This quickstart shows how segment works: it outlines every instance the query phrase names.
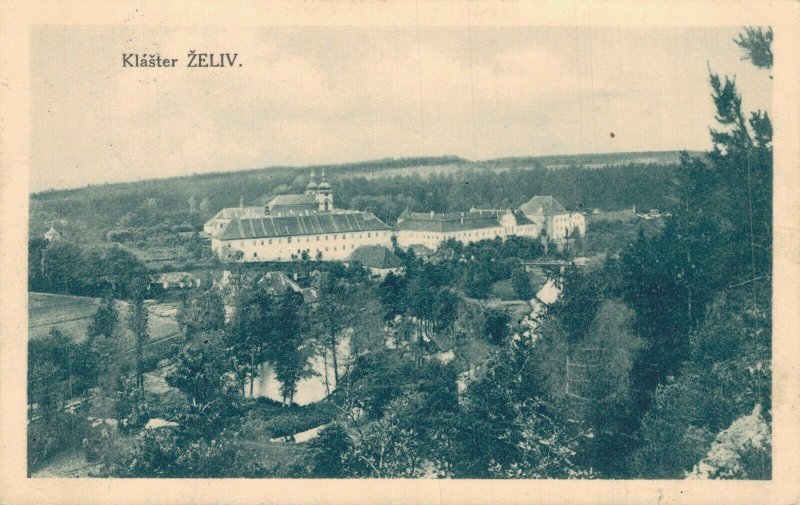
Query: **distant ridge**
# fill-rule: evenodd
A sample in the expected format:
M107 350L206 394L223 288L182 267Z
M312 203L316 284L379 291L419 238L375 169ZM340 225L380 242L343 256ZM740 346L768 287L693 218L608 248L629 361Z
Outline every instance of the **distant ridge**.
M494 165L504 164L514 166L522 166L537 164L547 167L562 166L583 166L588 165L597 166L612 165L636 162L641 163L678 163L681 151L675 150L673 151L653 151L610 153L594 153L563 155L554 155L519 157L506 157L487 160L483 163ZM687 151L690 156L702 157L705 153L698 151Z
M241 176L270 178L274 175L298 172L304 173L313 169L318 172L324 169L331 176L343 175L354 176L412 168L439 167L455 165L475 169L504 167L509 168L558 167L574 166L589 168L600 166L630 163L643 163L666 164L678 163L680 151L667 151L608 153L592 153L584 154L508 157L474 161L453 155L399 158L387 158L348 163L293 166L281 165L225 171L219 171L189 174L158 179L149 179L88 185L76 188L52 189L31 193L31 198L67 195L89 188L117 189L137 185L147 186L154 183L162 184L190 179L198 182L213 179L229 179ZM691 156L703 156L703 152L689 151Z
M348 163L307 165L274 165L265 167L247 168L225 171L214 171L174 176L156 179L146 179L96 184L92 184L75 188L51 189L31 193L31 196L58 194L63 194L90 188L119 188L127 185L147 183L154 181L176 181L188 179L200 180L224 177L232 177L246 174L250 175L268 171L299 171L306 172L313 169L318 172L324 169L332 175L350 173L380 171L413 167L440 165L465 164L474 163L469 160L453 155L430 157L389 158Z

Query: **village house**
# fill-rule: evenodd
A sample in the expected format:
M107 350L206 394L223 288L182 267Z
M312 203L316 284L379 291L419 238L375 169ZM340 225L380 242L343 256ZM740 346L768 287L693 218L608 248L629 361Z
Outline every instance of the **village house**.
M200 276L187 272L168 272L166 273L162 273L155 277L151 282L151 287L158 287L164 290L176 289L199 288L203 286L203 282Z
M318 291L315 287L302 288L299 284L284 273L279 271L271 271L265 273L256 279L256 284L272 296L283 296L290 292L296 292L302 295L305 303L315 303L318 297Z
M58 231L57 231L52 225L48 231L44 233L43 237L49 242L57 241L61 239L62 238L62 234Z
M383 278L390 273L399 274L401 269L402 263L400 259L390 250L386 247L382 246L365 245L361 246L354 250L347 263L357 263L368 269L373 276Z
M413 252L415 257L420 259L423 261L427 261L434 255L434 251L427 247L422 244L414 244L409 247L408 251Z

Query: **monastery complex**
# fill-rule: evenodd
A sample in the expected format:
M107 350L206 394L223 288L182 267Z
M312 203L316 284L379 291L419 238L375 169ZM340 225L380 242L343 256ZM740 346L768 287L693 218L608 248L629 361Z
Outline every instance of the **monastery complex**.
M577 233L583 236L587 230L583 213L567 211L553 196L535 196L517 209L478 209L457 213L430 213L403 212L393 229L371 213L335 208L332 189L323 171L318 181L313 171L304 194L278 195L262 207L223 208L204 225L204 232L211 237L212 249L221 259L229 261L288 261L306 258L311 259L347 261L355 250L362 246L377 246L391 249L394 242L403 249L422 245L434 251L445 241L453 239L465 244L485 240L515 236L547 239L560 243Z

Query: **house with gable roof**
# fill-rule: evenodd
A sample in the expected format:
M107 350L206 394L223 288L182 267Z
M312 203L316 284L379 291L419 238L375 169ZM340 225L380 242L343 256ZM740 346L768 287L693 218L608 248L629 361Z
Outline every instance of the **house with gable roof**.
M357 263L367 268L373 276L383 278L390 273L399 274L402 266L402 262L391 250L384 246L364 245L355 249L348 259L348 263Z
M520 211L529 219L538 225L549 238L556 242L562 241L572 237L577 229L580 236L584 236L586 232L585 216L581 212L569 211L557 200L552 195L537 195L521 206Z

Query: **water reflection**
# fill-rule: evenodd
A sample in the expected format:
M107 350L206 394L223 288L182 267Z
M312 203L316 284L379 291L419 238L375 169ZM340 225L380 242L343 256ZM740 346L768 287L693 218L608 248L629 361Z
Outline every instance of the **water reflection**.
M301 406L320 401L328 396L328 391L333 392L336 386L332 359L329 352L327 360L322 356L314 356L309 362L314 375L299 381L297 387L297 391L294 397L294 402ZM283 401L280 389L281 384L276 378L274 370L271 364L265 362L260 365L258 369L259 374L253 382L253 397L265 397L279 402ZM337 350L337 356L339 372L343 372L345 363L349 360L350 354L349 338L344 338L339 344ZM327 366L327 375L328 387L326 387L326 364ZM248 395L250 390L248 385L245 389Z

